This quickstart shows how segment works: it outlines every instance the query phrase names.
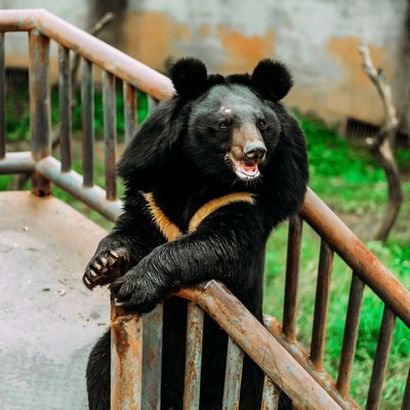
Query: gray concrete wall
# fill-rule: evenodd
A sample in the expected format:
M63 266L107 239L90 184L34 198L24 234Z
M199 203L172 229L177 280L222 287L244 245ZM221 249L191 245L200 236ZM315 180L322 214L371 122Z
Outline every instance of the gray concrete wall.
M270 57L277 58L285 62L293 72L296 85L286 101L304 111L313 111L329 121L343 121L347 116L379 124L382 119L381 105L374 88L362 71L358 48L363 40L368 42L376 65L383 67L392 84L397 76L401 82L406 81L405 75L398 76L400 69L401 40L407 8L407 0L266 0L252 1L227 0L223 1L211 0L204 2L189 0L121 0L121 8L116 1L117 18L103 38L134 57L155 68L164 71L168 60L187 55L192 55L203 59L211 70L224 73L250 71L261 58ZM99 14L113 7L114 2L99 0L61 2L53 1L0 1L0 7L43 7L83 28ZM13 45L13 52L17 54L19 48ZM395 84L397 89L403 89L403 84Z

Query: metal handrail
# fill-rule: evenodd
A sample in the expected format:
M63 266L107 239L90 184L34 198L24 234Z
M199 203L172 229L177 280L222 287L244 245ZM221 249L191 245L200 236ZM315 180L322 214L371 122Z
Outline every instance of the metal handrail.
M410 293L312 190L308 189L304 203L299 212L291 221L290 226L287 278L289 284L285 291L285 308L287 312L282 330L275 325L270 328L273 338L222 285L212 281L197 289L186 289L177 294L196 304L206 311L228 332L230 339L242 348L261 368L269 378L291 396L297 406L312 408L322 403L321 408L356 407L355 403L348 398L351 371L357 335L358 320L364 285L368 285L385 303L379 343L373 369L369 398L375 403L379 400L385 366L396 315L410 328ZM72 170L68 153L63 151L62 163L51 155L49 116L49 102L43 91L48 88L49 38L59 43L59 68L67 74L69 65L69 49L84 57L83 86L85 107L92 105L92 63L104 69L103 87L107 101L104 106L104 124L115 116L114 101L114 76L123 80L127 133L129 137L134 126L132 118L135 114L135 87L160 100L170 98L175 93L171 81L163 75L46 11L36 9L32 10L0 10L0 75L4 75L4 31L30 31L31 110L35 120L32 126L32 151L23 153L5 153L4 115L0 131L0 173L32 172L36 177L35 194L49 193L47 185L51 181L113 221L117 218L121 211L121 201L116 199L114 175L115 141L115 126L104 130L109 159L105 164L109 174L106 180L107 191L93 184L93 157L92 108L83 112L83 127L87 128L83 176ZM317 290L323 290L316 295L315 316L318 320L309 362L295 340L295 334L298 270L302 225L303 218L322 238ZM336 391L328 382L328 376L322 372L330 275L334 251L354 270ZM70 138L70 125L68 120L69 92L62 94L65 109L64 138ZM283 363L274 362L279 357L296 372L285 379L280 378ZM233 309L232 315L242 314L244 320L231 323L226 312ZM60 88L69 88L68 76L60 79ZM130 316L122 322L119 315L112 323L131 323ZM248 340L263 344L261 349L254 349ZM4 102L4 83L0 88L0 99ZM258 336L247 334L247 326ZM137 345L138 354L142 354L141 346ZM280 348L280 344L290 352Z
M169 78L93 36L43 9L20 9L18 10L0 10L0 31L28 31L35 30L64 46L73 50L88 60L98 65L112 74L159 100L170 98L174 93L174 88Z
M377 258L344 223L311 189L308 189L303 206L299 212L303 219L323 238L324 238L339 255L353 270L396 314L409 328L410 326L410 293L401 283Z

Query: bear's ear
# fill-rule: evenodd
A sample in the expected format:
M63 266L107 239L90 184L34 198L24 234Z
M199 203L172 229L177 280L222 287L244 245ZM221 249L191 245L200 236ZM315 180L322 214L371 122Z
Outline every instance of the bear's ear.
M207 81L208 79L206 67L202 61L194 58L183 58L179 60L172 66L170 74L172 81L179 97L185 99L194 99L203 93L207 88Z
M266 99L277 101L285 97L293 85L293 81L291 75L285 65L279 62L268 59L264 59L258 63L252 74L252 82L257 91Z

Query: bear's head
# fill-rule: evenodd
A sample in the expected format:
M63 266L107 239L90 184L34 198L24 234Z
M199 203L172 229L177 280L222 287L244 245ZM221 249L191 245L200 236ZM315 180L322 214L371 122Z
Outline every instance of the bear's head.
M119 175L135 188L147 190L168 176L198 173L217 183L239 186L239 189L258 186L268 179L285 180L300 179L299 190L303 190L307 180L307 164L304 137L296 121L280 102L292 86L291 76L283 64L270 60L262 60L250 74L224 76L220 75L208 75L205 65L197 59L185 58L175 63L171 71L171 76L177 95L169 101L160 104L145 122L125 152L118 166Z
M191 106L187 128L185 147L191 157L200 169L216 178L227 180L252 181L261 177L261 170L270 160L278 142L281 129L280 121L272 104L284 97L292 86L292 81L289 73L283 64L269 60L263 60L256 67L251 75L233 75L226 77L215 75L208 76L205 65L200 60L190 59L182 59L173 66L171 76L177 92L178 98ZM222 172L220 164L224 164L228 170Z

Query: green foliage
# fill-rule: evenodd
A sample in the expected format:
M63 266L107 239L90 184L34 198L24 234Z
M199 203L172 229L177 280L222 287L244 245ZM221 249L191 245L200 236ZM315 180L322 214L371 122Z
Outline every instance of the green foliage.
M12 180L12 176L8 175L0 175L0 192L3 191L5 191L9 189Z
M103 135L103 129L104 125L103 120L103 105L102 94L99 92L95 92L94 99L94 108L95 112L94 119L94 126L96 137L100 139ZM122 142L125 130L124 107L124 102L121 90L117 90L116 97L117 127L118 136L120 141ZM141 123L147 115L148 111L148 98L146 94L138 90L137 99L137 104L138 110L137 117L138 123ZM81 122L82 122L81 107L81 99L79 93L77 97L78 104L76 104L73 110L73 131L80 131L82 127Z
M30 127L29 114L29 97L28 88L22 88L17 91L12 93L12 96L8 95L7 94L5 110L6 123L7 137L9 141L18 141L28 139Z
M6 100L6 125L8 141L28 141L30 133L29 108L29 94L27 88L21 88L17 90L13 90L13 98L8 97ZM102 138L103 134L103 108L102 93L97 90L94 95L94 124L95 134L97 139ZM119 140L122 142L125 130L124 115L124 102L121 89L117 89L116 96L117 129ZM82 129L81 98L80 91L76 96L76 103L73 108L72 115L72 128L74 134L78 134ZM137 97L137 105L138 109L137 116L138 123L142 122L148 114L148 96L144 93L138 90ZM53 88L51 95L51 120L52 126L57 126L59 118L59 101L58 90Z
M360 221L366 218L371 218L370 224L372 229L384 204L386 187L383 172L378 169L365 149L358 147L352 147L335 133L319 121L300 117L300 121L308 139L311 178L310 185L326 202L343 214ZM380 323L383 311L383 305L380 299L366 286L363 302L359 330L359 335L351 389L352 395L361 405L365 405L373 360L377 344ZM351 269L336 255L332 274L325 357L325 367L333 377L337 377L351 277ZM317 235L305 224L301 253L298 301L298 338L309 348L311 337L320 241ZM283 295L286 260L287 227L285 224L273 232L267 247L265 289L265 311L281 320L283 312ZM401 218L388 243L384 245L377 242L367 242L368 247L402 282L406 287L410 289L410 246L408 226L410 208L407 200L402 209ZM381 408L391 410L400 408L400 401L403 393L410 352L410 331L399 319L396 324L383 394L385 398ZM408 199L410 192L410 183L406 182L403 187ZM407 167L410 163L403 159L402 164Z

